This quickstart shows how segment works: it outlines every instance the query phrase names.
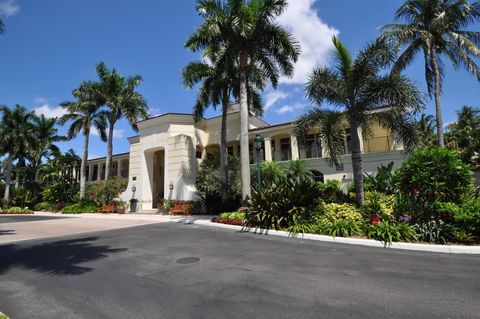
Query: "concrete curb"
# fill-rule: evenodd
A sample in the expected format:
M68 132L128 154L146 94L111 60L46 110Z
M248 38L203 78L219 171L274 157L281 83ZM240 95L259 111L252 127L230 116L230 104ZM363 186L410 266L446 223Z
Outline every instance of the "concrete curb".
M480 246L457 246L409 243L393 243L387 247L382 243L375 240L355 238L332 237L328 236L312 234L302 234L294 235L285 231L268 230L257 228L245 228L240 226L236 226L217 223L214 223L209 220L201 219L190 221L185 217L184 222L194 224L247 232L260 235L269 235L282 237L302 239L318 241L356 245L381 248L388 248L404 250L439 253L458 254L476 254L480 255Z

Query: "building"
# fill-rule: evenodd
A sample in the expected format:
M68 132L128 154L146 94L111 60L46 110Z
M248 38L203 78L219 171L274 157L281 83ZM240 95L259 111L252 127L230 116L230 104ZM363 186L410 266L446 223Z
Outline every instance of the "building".
M129 185L121 197L126 201L132 198L139 199L139 209L144 211L155 210L160 199L193 200L197 198L195 183L199 165L206 157L219 152L221 125L221 116L195 122L192 114L168 113L138 123L139 135L129 138L131 152L123 154L113 156L113 175L122 176L129 179ZM325 158L326 154L313 135L305 148L299 147L296 139L292 132L295 123L291 122L270 125L257 117L250 116L250 163L254 165L257 157L254 142L257 133L264 138L263 159L269 161L287 162L293 160L301 159L306 161L318 179L324 180L335 179L346 185L352 182L352 167L350 155L350 138L347 131L344 150L343 165L334 167L330 166ZM365 136L360 132L364 171L370 173L376 172L378 167L393 162L396 168L403 162L405 155L401 144L396 141L393 134L378 124L373 127L372 134ZM229 153L239 155L239 147L240 118L237 106L232 106L227 122L228 131L227 136ZM88 160L87 181L91 183L105 177L105 158Z

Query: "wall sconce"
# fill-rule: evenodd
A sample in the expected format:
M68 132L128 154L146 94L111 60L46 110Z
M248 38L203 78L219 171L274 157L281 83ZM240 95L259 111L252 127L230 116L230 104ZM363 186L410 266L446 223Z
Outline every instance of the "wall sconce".
M134 193L136 192L136 186L135 185L133 186L132 187L131 189L133 194Z
M169 185L170 192L171 191L173 191L174 187L174 185L172 181L171 181Z

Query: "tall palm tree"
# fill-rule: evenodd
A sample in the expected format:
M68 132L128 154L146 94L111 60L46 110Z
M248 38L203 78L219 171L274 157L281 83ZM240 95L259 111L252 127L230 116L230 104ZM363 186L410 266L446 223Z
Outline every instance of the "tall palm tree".
M429 95L435 97L437 134L438 144L444 148L444 132L441 102L442 85L445 72L442 57L448 59L456 69L464 68L480 80L480 69L475 62L474 57L480 57L480 32L471 31L466 28L480 19L480 3L476 2L472 4L467 0L407 0L396 12L395 19L406 23L388 24L381 27L383 31L383 37L393 40L401 46L406 47L404 52L400 55L393 70L397 72L403 69L412 62L415 56L422 50L425 62L425 74Z
M0 35L2 35L5 31L5 27L3 22L1 18L0 19Z
M357 205L363 206L364 202L362 155L360 143L360 129L367 133L373 121L378 121L388 128L397 132L407 146L411 143L411 116L423 107L422 95L410 80L398 74L393 74L389 76L383 74L384 69L393 63L396 56L394 48L385 41L379 40L368 45L353 59L348 50L338 39L334 36L335 58L337 65L333 68L318 68L313 71L306 86L307 97L316 105L308 110L299 118L295 132L301 145L305 145L306 136L314 131L329 154L331 164L340 164L347 126L350 128L351 140L351 155ZM336 107L336 110L326 109L322 105L325 101Z
M78 168L80 167L81 163L81 158L77 155L73 149L70 149L62 155L61 156L61 163L62 167L66 168L68 173L69 177L73 179L74 177L75 172L76 174L75 178L78 178L78 172L79 172Z
M16 105L14 109L11 109L6 106L0 106L0 111L3 115L0 127L0 154L8 155L5 162L5 190L4 197L5 205L9 205L12 175L13 161L17 159L22 167L25 163L25 158L35 147L38 140L35 135L32 121L35 116L33 112L20 105Z
M463 161L467 163L477 164L478 159L473 159L480 154L480 109L469 106L463 106L457 113L457 121L447 126L446 137L447 145L452 148L459 150Z
M56 127L58 123L58 118L48 118L43 115L33 117L33 121L34 129L39 142L35 150L32 155L31 161L31 165L35 170L39 167L41 163L43 158L46 158L52 155L59 154L61 153L57 145L54 144L57 142L61 142L69 140L67 137L59 135Z
M422 113L419 119L414 122L414 133L416 136L416 148L421 148L430 147L436 144L436 140L435 129L436 125L435 122L435 118L433 115L429 115Z
M186 47L194 51L215 47L222 47L226 50L218 60L220 65L226 65L225 61L238 61L240 82L239 92L240 112L240 143L242 198L246 199L250 194L249 139L248 135L249 123L248 92L248 71L253 67L259 67L275 88L277 86L280 75L292 76L294 72L293 63L297 61L300 51L299 46L290 33L275 23L275 19L287 8L287 0L229 0L225 1L211 0L197 0L197 10L204 19L204 23L190 36L186 43Z
M83 82L81 86L73 91L73 95L77 101L69 102L65 102L60 104L69 112L60 118L59 123L64 124L71 121L70 127L68 131L68 137L73 138L77 136L80 131L83 135L84 139L80 173L80 197L82 200L85 196L86 178L86 165L88 158L88 154L89 138L92 127L96 128L99 133L102 140L107 141L106 131L107 121L104 114L99 110L104 103L103 97L99 94L100 84L89 82Z
M216 107L221 104L221 112L222 116L221 127L220 158L219 173L222 184L221 192L222 202L226 202L228 199L229 181L228 170L227 121L228 109L233 99L238 99L240 83L238 64L232 61L225 66L219 65L215 55L209 53L214 51L208 49L206 53L212 63L200 62L191 62L182 70L182 75L185 87L189 88L193 88L196 84L201 83L195 106L193 109L196 121L201 119L206 109L210 106ZM265 84L265 80L261 71L255 68L254 72L250 72L248 87L248 94L251 111L258 115L263 114L262 99L259 90L263 89Z
M134 130L139 131L136 124L138 120L143 120L148 118L148 107L146 101L139 92L135 91L137 86L142 82L142 77L138 75L130 77L124 77L119 74L116 69L109 70L102 61L97 65L96 70L101 83L100 91L104 99L107 109L104 113L107 119L108 124L107 149L105 179L110 178L112 162L114 128L117 121L124 117L131 125Z

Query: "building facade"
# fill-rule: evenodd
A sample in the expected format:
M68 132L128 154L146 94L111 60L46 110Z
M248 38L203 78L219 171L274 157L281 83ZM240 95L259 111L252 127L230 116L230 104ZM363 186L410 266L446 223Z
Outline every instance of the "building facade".
M129 184L126 191L121 196L123 200L139 199L139 210L146 211L157 209L159 199L197 200L196 179L201 162L209 156L219 153L221 125L221 116L195 122L192 114L168 113L138 123L139 135L129 138L131 152L113 156L113 175L128 178ZM300 147L293 133L294 123L290 122L271 125L252 115L249 122L250 140L250 163L255 164L257 156L254 140L258 133L264 140L262 156L264 161L277 161L284 163L299 159L305 160L317 178L321 180L340 180L344 186L353 181L350 153L350 137L347 130L341 166L330 166L326 158L327 154L314 135L310 136L305 147ZM385 129L378 123L372 128L372 133L365 137L360 130L364 172L375 173L380 165L386 165L392 162L396 168L405 160L402 144L395 140L394 134ZM237 106L233 106L227 118L227 130L228 152L233 155L239 155L240 149L239 143L240 119ZM88 182L104 179L106 158L88 160L87 171Z

